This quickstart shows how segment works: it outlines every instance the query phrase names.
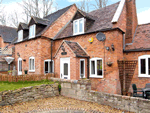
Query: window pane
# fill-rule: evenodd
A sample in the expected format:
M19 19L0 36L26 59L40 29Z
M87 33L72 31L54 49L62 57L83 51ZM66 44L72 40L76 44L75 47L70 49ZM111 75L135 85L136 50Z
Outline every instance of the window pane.
M31 37L35 36L35 25L31 25L33 26L30 26L29 35L29 37Z
M97 60L97 75L102 75L102 60Z
M75 21L75 25L74 32L77 33L78 31L78 21Z
M91 61L91 74L95 74L95 61Z
M81 70L80 74L83 75L84 75L84 61L80 61L80 70Z
M29 68L31 71L31 59L29 59Z
M66 63L64 63L64 75L68 75L68 64Z
M150 76L150 58L148 58L148 73Z
M22 71L22 61L20 59L19 64L19 71Z
M141 59L141 74L146 74L146 60L145 59Z
M45 62L45 73L48 73L48 62Z
M53 62L50 61L50 72L53 72ZM51 67L52 66L52 68ZM51 70L52 69L52 70Z
M30 60L32 61L32 70L34 70L34 59Z
M83 22L85 21L81 20L79 22L79 32L83 32Z

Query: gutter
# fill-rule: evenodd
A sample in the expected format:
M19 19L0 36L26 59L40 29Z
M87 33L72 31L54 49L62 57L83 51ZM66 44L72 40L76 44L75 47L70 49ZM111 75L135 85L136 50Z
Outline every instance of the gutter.
M85 34L73 35L69 36L57 39L53 39L56 40L61 40L67 38L79 36L93 33L102 32L114 30L118 30L122 32L122 33L126 33L125 32L121 30L121 29L117 27L118 28L108 28L95 31L91 32L83 33Z
M134 49L128 50L124 50L122 51L126 53L129 52L139 52L146 51L150 51L150 48L146 48L148 49Z

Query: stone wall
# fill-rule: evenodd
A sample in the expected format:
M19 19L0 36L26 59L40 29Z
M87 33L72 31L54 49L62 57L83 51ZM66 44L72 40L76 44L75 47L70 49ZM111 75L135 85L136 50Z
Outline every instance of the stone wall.
M125 96L114 94L105 93L101 92L92 91L91 89L90 80L86 79L88 80L61 80L57 78L54 78L51 80L56 81L61 81L61 95L77 99L91 102L95 102L99 104L106 105L110 106L114 108L123 110L128 111L142 113L149 113L150 111L150 100L146 99L139 98L135 97Z
M39 86L35 86L22 88L12 91L8 91L0 92L0 106L9 105L13 105L11 104L17 103L24 102L37 99L40 98L46 98L59 95L58 88L58 83L54 83L56 84L48 84L44 85L44 84Z

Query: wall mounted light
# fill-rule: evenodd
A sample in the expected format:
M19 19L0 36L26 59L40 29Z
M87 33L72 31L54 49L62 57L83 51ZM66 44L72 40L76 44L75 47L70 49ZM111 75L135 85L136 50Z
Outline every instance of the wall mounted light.
M109 51L109 47L106 47L106 50Z
M65 51L65 49L63 45L62 44L61 48L63 51L64 53Z
M17 51L17 56L20 57L20 55Z
M111 47L112 51L115 51L114 44L112 44Z

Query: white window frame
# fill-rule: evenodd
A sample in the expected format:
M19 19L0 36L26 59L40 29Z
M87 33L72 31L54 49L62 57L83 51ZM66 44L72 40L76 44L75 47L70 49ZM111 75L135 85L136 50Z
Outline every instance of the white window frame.
M81 61L84 61L84 74L83 78L85 78L85 59L80 59L80 75L79 73L81 79Z
M29 72L35 72L35 57L30 57L29 60ZM30 59L33 59L34 61L34 69L32 70L30 70ZM32 63L32 62L31 61L31 63ZM32 67L32 64L31 65ZM31 67L31 69L32 69L32 68Z
M46 59L48 60L44 60L44 74L46 74L45 71L45 62L51 62L51 59ZM49 69L50 63L48 63L48 73L50 73L50 67ZM53 64L53 68L52 66L53 70L52 69L53 72L51 73L54 73L54 61L52 59Z
M29 38L34 38L36 33L36 25L34 24L30 26L29 29ZM31 36L30 33L33 32L32 30L34 30L34 34ZM32 28L33 26L33 29Z
M104 71L103 64L103 59L101 58L91 58L90 61L90 77L93 78L91 77L96 78L103 78L104 74L103 76L103 69ZM102 75L100 76L101 75L97 75L97 60L102 60ZM91 71L91 61L95 61L95 74L92 74Z
M23 30L19 30L18 33L18 42L22 41L23 39Z
M139 75L138 77L150 77L150 75L148 75L148 58L150 58L150 55L141 55L143 56L139 56L138 59L138 67L139 65L138 69ZM145 59L146 63L146 74L141 74L141 68L140 70L141 66L141 59Z
M22 61L22 58L18 58L18 75L22 75L22 71L19 71L19 61Z
M79 18L81 19L74 20L73 23L73 35L83 34L84 32L84 18ZM79 21L82 20L83 22L83 27L82 32L79 32ZM75 33L75 22L78 22L77 29L77 33Z

